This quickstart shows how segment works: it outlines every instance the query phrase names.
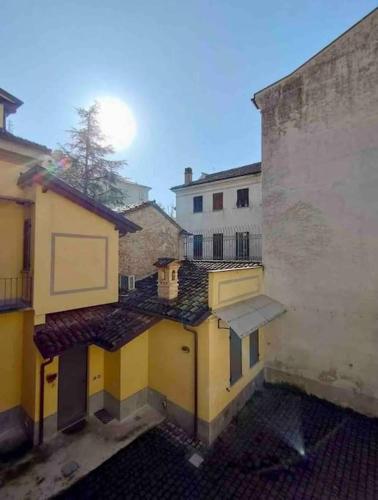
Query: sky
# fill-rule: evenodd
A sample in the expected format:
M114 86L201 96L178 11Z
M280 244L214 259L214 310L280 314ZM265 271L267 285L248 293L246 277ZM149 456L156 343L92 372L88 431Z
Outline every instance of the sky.
M192 166L195 179L203 172L209 173L255 162L261 160L260 115L250 101L254 93L292 71L377 6L377 0L136 0L4 0L1 6L0 46L2 63L0 86L22 100L24 104L11 119L13 133L54 148L68 139L66 130L77 124L76 107L90 105L97 97L109 96L124 100L133 112L137 125L137 134L133 143L115 157L127 160L128 165L122 173L135 181L152 187L150 197L168 206L174 204L174 196L169 187L183 183L184 167Z

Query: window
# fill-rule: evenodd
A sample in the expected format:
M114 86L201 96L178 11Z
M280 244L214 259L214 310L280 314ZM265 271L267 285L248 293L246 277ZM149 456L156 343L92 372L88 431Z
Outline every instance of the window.
M203 197L201 196L197 196L193 197L193 211L194 213L198 213L203 211Z
M244 188L242 189L238 189L237 192L237 204L236 204L238 208L247 207L249 206L249 190L248 188Z
M203 255L203 235L194 235L193 244L193 258L196 259L201 259Z
M25 221L24 219L23 238L23 270L26 271L30 271L31 257L31 221L30 219L26 219Z
M176 279L176 272L177 271L173 270L172 271L171 277L172 281L175 281Z
M250 367L253 367L259 360L259 332L260 331L256 330L255 331L251 333L249 337L250 345Z
M230 328L230 384L233 385L236 381L240 379L242 375L242 341L234 331Z
M245 260L249 258L249 232L236 232L236 259L240 259Z
M220 210L224 209L223 208L223 192L219 192L221 193L213 193L213 211Z
M223 258L223 234L221 233L217 233L213 234L213 259L216 260L222 260Z

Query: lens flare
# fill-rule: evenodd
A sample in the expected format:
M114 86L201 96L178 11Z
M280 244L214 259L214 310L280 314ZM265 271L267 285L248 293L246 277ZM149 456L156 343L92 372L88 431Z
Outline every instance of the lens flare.
M117 98L108 96L109 97L101 97L96 100L99 105L99 112L98 119L101 130L109 144L113 146L116 151L121 151L129 147L135 138L137 129L135 120L132 112L125 102Z

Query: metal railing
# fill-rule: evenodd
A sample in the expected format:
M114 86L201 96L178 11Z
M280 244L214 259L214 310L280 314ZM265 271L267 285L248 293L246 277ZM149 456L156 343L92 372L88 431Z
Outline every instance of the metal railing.
M28 273L24 273L18 277L0 277L0 310L6 310L17 309L27 307L32 304L32 276Z
M262 258L262 234L258 227L254 226L244 226L238 227L233 227L219 228L209 231L199 231L192 234L186 234L181 237L181 258L191 260L220 260L227 261L231 260L261 262Z

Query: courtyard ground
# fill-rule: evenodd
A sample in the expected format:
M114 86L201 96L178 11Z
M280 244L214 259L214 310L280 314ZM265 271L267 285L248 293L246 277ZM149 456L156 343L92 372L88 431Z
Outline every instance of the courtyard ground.
M165 422L142 436L114 456L62 494L60 499L161 499L243 499L378 499L378 420L365 417L285 387L267 386L260 392L256 393L207 453L200 444L192 441L173 425ZM188 460L194 453L200 453L205 459L197 469Z

